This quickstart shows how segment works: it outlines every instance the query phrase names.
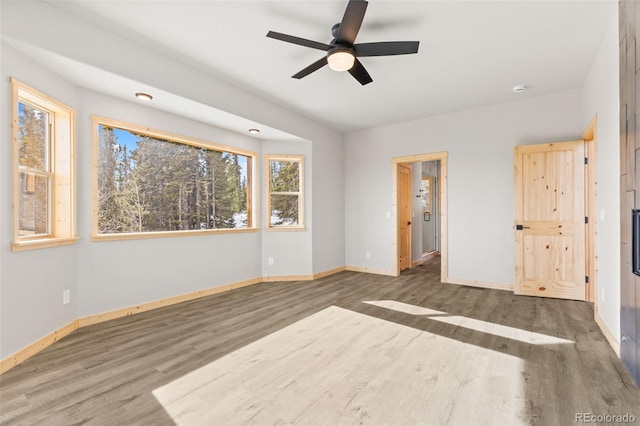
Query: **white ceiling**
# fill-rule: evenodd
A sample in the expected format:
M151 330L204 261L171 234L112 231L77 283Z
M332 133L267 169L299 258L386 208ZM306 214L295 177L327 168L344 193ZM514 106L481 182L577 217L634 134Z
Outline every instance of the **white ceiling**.
M327 43L331 40L330 28L342 18L347 1L252 1L235 0L231 1L54 1L50 3L214 76L341 131L361 129L536 95L581 87L617 8L615 1L411 1L371 0L357 42L420 40L420 49L417 55L365 58L361 60L373 78L373 83L363 87L347 73L336 73L326 67L301 80L291 79L292 75L321 57L323 52L267 38L266 33L271 30ZM104 92L104 84L92 85L91 70L83 69L83 85ZM531 89L517 96L510 90L515 84L526 84ZM110 89L130 98L130 86Z

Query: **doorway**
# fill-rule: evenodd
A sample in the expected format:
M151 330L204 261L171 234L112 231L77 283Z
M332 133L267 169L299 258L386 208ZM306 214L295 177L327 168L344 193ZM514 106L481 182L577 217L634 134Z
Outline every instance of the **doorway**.
M519 146L515 147L514 166L515 191L514 195L515 271L516 279L514 290L516 294L583 300L594 303L594 311L598 319L597 274L597 157L597 117L594 117L579 141Z
M579 141L516 146L514 163L515 191L515 277L515 294L581 300L585 300L587 278L585 246L588 218L585 212L585 177L587 165L584 140Z
M417 248L417 251L420 256L411 264L415 266L440 255L440 202L439 198L440 172L440 160L433 161L426 161L416 164L420 171L420 188L418 196L419 204L415 210L419 213L416 223L419 225L418 233L421 238Z
M405 191L401 188L401 181L398 177L401 167L418 163L420 167L413 167L413 176L417 176L418 183L412 187L409 202L414 206L412 217L406 223L412 222L410 226L417 227L419 223L425 222L425 217L422 211L422 176L422 163L427 162L439 162L439 173L434 183L429 183L432 194L432 205L428 206L431 211L431 217L425 216L437 229L438 240L436 245L435 234L431 252L435 255L436 247L441 256L441 281L446 283L448 279L447 226L447 166L448 152L439 152L392 158L392 165L392 198L392 211L396 220L392 220L392 248L395 276L400 275L401 268L404 269L406 265L401 261L400 257L402 250L400 237L402 232L400 220L405 221L404 214L401 219L402 207L406 202L403 195ZM409 249L412 259L410 265L417 260L421 260L423 255L422 244L422 237L420 233L420 249ZM438 210L437 219L432 215L437 202ZM403 245L405 240L401 240Z

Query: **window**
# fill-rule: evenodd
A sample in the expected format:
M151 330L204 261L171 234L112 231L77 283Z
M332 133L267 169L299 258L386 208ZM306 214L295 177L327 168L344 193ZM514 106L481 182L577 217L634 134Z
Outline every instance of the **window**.
M278 155L266 155L266 166L267 195L268 229L304 229L303 175L304 177L303 156Z
M206 142L99 117L94 117L94 226L93 237L99 239L120 239L124 238L172 236L182 232L189 234L254 230L252 212L252 171L255 154L231 148L216 146Z
M421 183L421 187L420 191L421 195L421 199L422 213L432 213L433 205L433 195L435 188L433 186L434 177L432 176L423 177Z
M13 114L13 140L14 188L13 193L14 235L12 247L14 251L67 244L76 242L75 227L74 128L74 111L69 107L11 77Z

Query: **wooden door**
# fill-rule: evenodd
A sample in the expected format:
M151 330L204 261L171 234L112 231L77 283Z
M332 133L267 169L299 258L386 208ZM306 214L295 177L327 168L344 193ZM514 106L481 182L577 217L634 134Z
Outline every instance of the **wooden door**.
M515 150L515 231L516 294L570 299L585 300L585 277L586 273L585 258L585 180L584 141L578 141L538 145L518 146Z
M398 189L397 187L398 207L397 217L398 223L398 259L400 271L407 269L411 266L411 213L412 209L411 200L411 190L412 170L410 164L398 164L397 181Z

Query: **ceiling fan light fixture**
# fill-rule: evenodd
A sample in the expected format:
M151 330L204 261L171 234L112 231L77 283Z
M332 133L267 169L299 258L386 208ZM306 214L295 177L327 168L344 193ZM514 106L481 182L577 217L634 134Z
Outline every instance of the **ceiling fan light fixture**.
M355 55L351 50L347 49L336 49L328 54L327 60L330 68L335 71L340 72L347 71L351 69L354 65L355 61Z

